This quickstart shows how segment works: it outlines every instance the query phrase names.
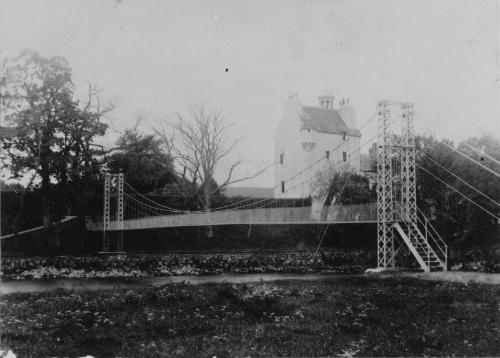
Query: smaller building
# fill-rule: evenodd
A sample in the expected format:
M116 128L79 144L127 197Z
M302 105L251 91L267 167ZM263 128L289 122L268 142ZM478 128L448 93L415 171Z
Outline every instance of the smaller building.
M312 166L322 157L326 159L325 163L336 166L349 165L356 172L360 172L360 140L361 134L356 124L356 112L354 107L349 103L349 99L336 100L334 95L325 95L318 98L318 106L304 106L295 94L289 98L285 106L283 116L274 135L275 145L275 181L274 198L304 198L310 195L310 179L321 166Z

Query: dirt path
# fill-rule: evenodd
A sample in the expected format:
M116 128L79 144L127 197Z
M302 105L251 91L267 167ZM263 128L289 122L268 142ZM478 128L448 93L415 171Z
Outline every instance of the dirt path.
M467 272L453 271L448 271L446 272L417 273L411 272L399 272L394 275L398 276L413 277L426 280L439 281L459 282L464 283L470 283L470 282L491 284L500 285L500 274L496 273Z

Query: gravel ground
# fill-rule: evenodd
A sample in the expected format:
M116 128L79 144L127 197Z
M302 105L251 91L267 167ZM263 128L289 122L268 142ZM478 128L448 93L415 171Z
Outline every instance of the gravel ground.
M468 272L455 271L439 272L432 272L428 273L422 272L408 272L399 271L395 272L370 273L369 275L378 275L381 277L412 277L425 280L436 281L443 281L463 283L478 283L500 285L500 274L496 273Z

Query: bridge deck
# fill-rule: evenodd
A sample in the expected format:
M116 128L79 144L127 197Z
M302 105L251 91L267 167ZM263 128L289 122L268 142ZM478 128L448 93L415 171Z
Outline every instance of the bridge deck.
M362 223L374 223L377 221L376 204L365 204L359 205L330 206L326 220L317 220L311 218L311 207L297 207L263 208L190 213L177 215L171 215L148 217L134 219L124 220L123 225L123 230L133 230L172 227L201 226L232 225L287 225L291 224ZM95 222L89 221L86 228L91 231L101 231L103 227L101 222ZM115 231L119 230L116 221L111 221L110 226L110 231Z

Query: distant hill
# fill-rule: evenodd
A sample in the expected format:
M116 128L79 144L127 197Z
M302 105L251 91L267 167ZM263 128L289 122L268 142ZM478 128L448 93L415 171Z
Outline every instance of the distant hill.
M240 196L244 197L263 198L273 198L273 188L253 187L226 187L224 190L224 194L229 197L235 197Z

